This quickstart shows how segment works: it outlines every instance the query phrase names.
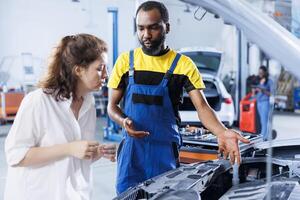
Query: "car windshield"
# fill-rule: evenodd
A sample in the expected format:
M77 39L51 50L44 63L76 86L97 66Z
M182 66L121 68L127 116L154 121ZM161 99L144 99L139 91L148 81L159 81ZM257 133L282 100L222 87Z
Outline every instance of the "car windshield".
M183 52L183 54L191 58L198 68L199 70L203 70L201 69L217 72L219 68L221 58L221 54L220 53L212 52L205 52L196 51L192 52Z

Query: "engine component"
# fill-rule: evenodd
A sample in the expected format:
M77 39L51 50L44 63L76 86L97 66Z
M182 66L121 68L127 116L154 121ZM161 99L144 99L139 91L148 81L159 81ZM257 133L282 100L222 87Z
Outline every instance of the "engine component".
M202 191L204 191L211 181L212 181L221 174L227 171L231 168L229 161L225 160L219 160L217 161L211 161L203 163L199 163L184 165L180 167L148 180L134 187L129 189L114 199L115 200L134 200L149 199L153 200L164 199L164 197L168 198L173 200L176 199L200 200L200 195ZM188 195L189 198L180 198L184 195Z
M181 129L181 133L183 141L183 144L180 149L180 155L179 153L181 163L192 163L210 160L214 160L219 158L218 151L218 145L216 136L206 131L199 131L201 133L205 132L207 134L199 134L199 132L193 131L195 132L189 132L185 129ZM252 142L249 144L239 143L241 154L243 156L249 152L253 152L253 144L262 141L261 136L253 134L242 133L244 134L242 135Z
M254 199L261 200L266 199L267 191L268 191L268 187L265 182L259 181L256 181L252 182L241 184L236 187L234 187L231 189L224 195L219 199L221 200L238 199ZM271 183L270 190L271 199L290 200L294 200L299 199L300 193L300 187L298 181L285 181L282 180L278 181L274 181Z

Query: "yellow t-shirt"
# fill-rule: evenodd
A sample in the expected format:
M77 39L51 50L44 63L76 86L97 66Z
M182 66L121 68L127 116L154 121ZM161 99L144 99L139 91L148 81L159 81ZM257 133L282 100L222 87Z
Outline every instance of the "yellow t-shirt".
M153 85L158 85L162 80L165 74L170 67L176 55L175 51L171 49L163 55L159 56L151 56L147 55L143 52L141 48L136 48L134 51L134 82L138 84ZM178 62L176 67L168 82L169 94L172 104L173 104L174 112L179 121L180 121L178 112L178 108L182 98L183 90L184 89L188 92L195 89L204 89L205 87L200 73L196 66L190 58L184 55L182 55ZM108 87L116 89L117 88L121 88L125 90L128 84L129 60L129 52L125 52L120 55L117 60L110 76L108 84Z

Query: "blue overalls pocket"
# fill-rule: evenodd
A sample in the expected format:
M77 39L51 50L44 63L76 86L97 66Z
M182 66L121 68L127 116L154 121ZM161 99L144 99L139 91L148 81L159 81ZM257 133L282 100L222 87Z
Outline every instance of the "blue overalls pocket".
M162 106L163 104L163 96L159 95L153 95L141 94L133 93L132 98L133 103L140 103L150 105L155 105Z

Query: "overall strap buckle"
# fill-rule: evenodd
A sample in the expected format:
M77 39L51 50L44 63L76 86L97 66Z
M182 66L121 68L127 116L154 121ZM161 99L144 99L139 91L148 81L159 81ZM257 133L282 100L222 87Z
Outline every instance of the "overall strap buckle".
M166 86L171 77L171 75L172 75L174 71L181 56L181 54L177 53L171 65L171 66L164 76L163 81L163 86Z
M129 83L132 84L134 83L134 50L130 50L129 55Z

